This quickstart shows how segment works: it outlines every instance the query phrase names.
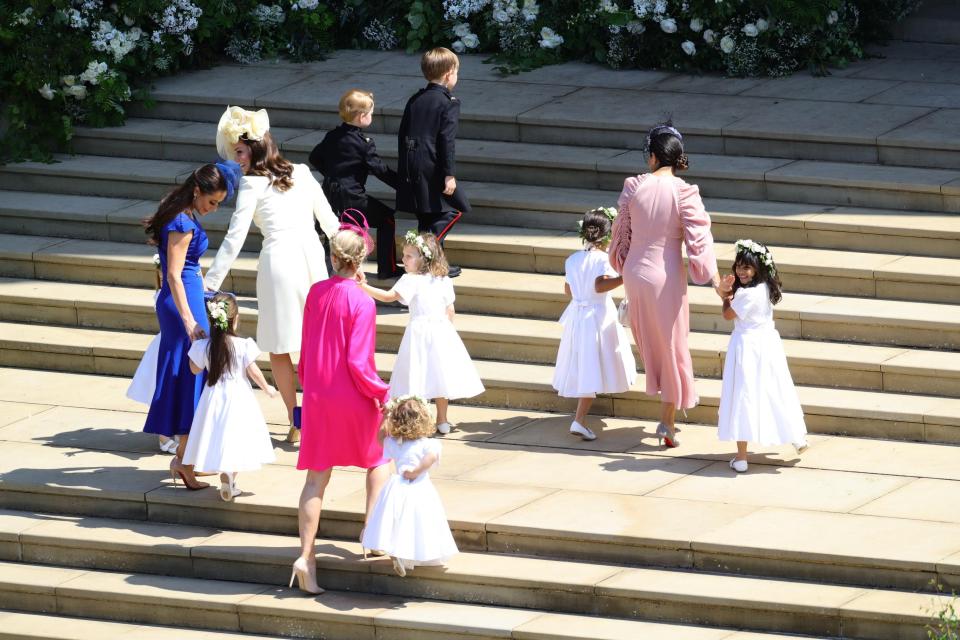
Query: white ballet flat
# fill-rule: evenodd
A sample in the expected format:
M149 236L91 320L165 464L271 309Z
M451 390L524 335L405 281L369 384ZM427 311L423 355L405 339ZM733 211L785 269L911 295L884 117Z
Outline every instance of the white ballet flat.
M170 454L175 455L178 446L178 442L172 438L169 438L165 443L159 444L159 448L162 452Z
M236 485L235 477L231 476L229 482L225 482L221 481L219 492L220 496L223 501L229 502L242 493Z
M729 462L729 467L738 473L745 473L748 469L748 462L745 460L739 460L735 458Z
M437 432L444 435L449 434L451 430L451 424L448 422L437 423L436 428Z
M591 441L595 440L597 436L592 430L575 420L571 422L570 431L571 435L576 435L587 441Z
M809 449L809 445L807 441L803 441L799 443L793 443L793 446L797 455L801 454Z

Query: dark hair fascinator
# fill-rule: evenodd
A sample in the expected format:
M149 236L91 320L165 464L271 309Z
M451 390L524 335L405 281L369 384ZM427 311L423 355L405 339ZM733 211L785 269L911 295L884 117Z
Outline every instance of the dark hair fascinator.
M242 170L239 164L231 160L218 159L215 164L217 168L224 177L227 185L227 192L226 199L229 200L233 198L242 176Z

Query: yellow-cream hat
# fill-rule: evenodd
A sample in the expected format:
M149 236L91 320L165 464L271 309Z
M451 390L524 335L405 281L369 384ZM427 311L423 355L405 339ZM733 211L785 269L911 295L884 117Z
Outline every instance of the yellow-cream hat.
M249 111L237 106L228 106L221 118L218 125L216 137L216 145L218 153L224 159L234 161L236 160L233 147L243 135L249 140L262 140L265 133L269 131L269 118L266 110Z

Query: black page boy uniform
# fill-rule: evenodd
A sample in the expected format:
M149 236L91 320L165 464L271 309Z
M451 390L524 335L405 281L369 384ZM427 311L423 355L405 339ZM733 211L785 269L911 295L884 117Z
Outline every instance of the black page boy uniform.
M461 102L443 85L432 82L411 97L406 105L398 133L399 160L398 165L397 209L417 215L419 231L432 233L441 241L463 214L470 211L470 205L462 188L458 186L450 196L444 195L446 176L456 176L455 145Z
M324 176L322 188L332 208L340 216L346 209L355 208L363 213L369 225L377 229L376 246L378 278L385 279L402 275L403 271L396 266L395 230L396 224L394 210L367 193L365 187L368 176L372 174L383 182L396 189L398 185L397 174L384 163L377 151L374 141L357 126L342 122L338 127L328 132L324 138L312 151L309 157L310 164Z

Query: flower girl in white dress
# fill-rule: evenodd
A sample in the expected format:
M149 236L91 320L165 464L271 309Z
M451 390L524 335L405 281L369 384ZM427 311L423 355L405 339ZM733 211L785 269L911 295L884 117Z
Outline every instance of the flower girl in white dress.
M781 300L781 285L772 255L767 247L751 240L738 240L735 245L737 252L733 267L734 274L723 279L732 286L732 295L723 301L723 317L735 323L728 347L724 366L719 414L718 434L721 441L737 441L737 455L730 462L730 467L740 474L748 470L747 449L749 441L771 446L791 443L799 454L807 448L805 423L802 408L790 373L780 337L773 320L773 306Z
M472 397L484 392L484 387L469 355L452 322L455 296L451 279L447 275L449 268L442 249L433 234L409 231L405 234L402 261L406 272L388 292L375 288L363 282L362 287L371 297L382 302L399 301L410 308L410 319L401 342L390 379L390 397L413 395L435 400L437 408L436 430L443 434L449 433L451 426L447 417L448 400Z
M606 250L609 243L612 222L617 210L600 208L586 212L580 224L580 234L585 248L568 257L565 264L565 291L572 299L559 321L563 328L552 385L561 397L578 398L577 410L569 432L586 440L594 440L597 435L583 423L597 393L621 393L627 391L636 380L636 365L630 341L618 318L618 313L609 292L622 285L622 278L611 268Z
M271 399L277 395L277 390L267 383L255 360L261 352L252 338L239 338L236 333L239 320L239 312L235 296L228 293L218 293L206 302L210 325L210 338L194 341L188 353L191 371L196 374L207 369L207 380L195 413L182 464L193 465L197 472L220 472L220 496L226 502L241 494L236 485L237 472L256 470L275 459L272 442L263 416L248 379L248 375Z
M458 552L439 496L430 480L429 471L440 462L441 441L427 437L434 432L433 422L425 400L412 396L399 396L386 405L385 421L380 433L384 447L384 456L393 460L396 470L382 490L370 515L361 540L366 555L366 549L377 549L392 557L395 571L401 576L418 565L441 565Z

